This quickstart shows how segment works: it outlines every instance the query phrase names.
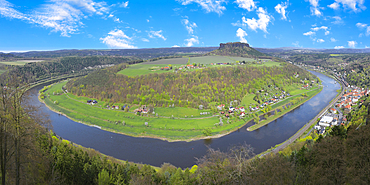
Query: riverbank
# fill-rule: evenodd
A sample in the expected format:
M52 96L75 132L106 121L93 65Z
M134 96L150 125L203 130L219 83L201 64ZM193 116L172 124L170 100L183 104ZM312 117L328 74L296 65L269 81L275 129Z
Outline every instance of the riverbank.
M254 118L251 116L241 119L235 115L230 119L230 123L224 123L223 126L218 126L214 124L219 122L219 117L215 116L211 117L205 117L200 119L192 118L178 118L180 117L165 118L158 116L150 115L136 115L132 113L120 110L115 110L103 108L104 102L100 100L98 105L92 105L85 103L90 98L75 95L62 91L62 87L67 83L63 82L54 85L44 93L45 100L42 101L49 109L61 115L63 115L76 122L95 127L111 132L139 138L151 138L158 139L170 142L186 141L187 142L206 139L213 139L222 137L238 130L250 122ZM273 106L280 107L279 103ZM309 93L309 90L303 92L304 93ZM302 89L299 91L302 95ZM206 134L204 133L210 131Z
M309 92L313 92L315 93L311 94L303 100L297 104L288 108L285 109L281 112L277 112L277 115L274 115L269 117L265 120L264 120L257 124L251 126L246 129L249 131L253 131L262 127L283 116L287 113L288 113L301 105L309 100L322 91L323 88L321 87L311 91ZM273 112L279 108L276 108L271 111L270 112L270 113ZM282 106L280 107L286 106L291 103L288 103ZM282 110L282 109L283 108L279 109ZM309 93L308 91L307 93Z

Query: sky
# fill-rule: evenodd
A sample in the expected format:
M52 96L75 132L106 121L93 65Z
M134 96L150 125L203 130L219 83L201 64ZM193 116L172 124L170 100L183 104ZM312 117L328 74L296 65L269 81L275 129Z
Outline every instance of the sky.
M370 47L370 0L293 0L287 1L257 0L133 0L125 1L107 0L103 1L97 0L28 0L0 0L0 52L49 50L70 49L124 49L178 47L200 47L217 46L221 43L228 42L247 42L253 47L273 48L284 47L322 48L330 49L351 48L361 49Z

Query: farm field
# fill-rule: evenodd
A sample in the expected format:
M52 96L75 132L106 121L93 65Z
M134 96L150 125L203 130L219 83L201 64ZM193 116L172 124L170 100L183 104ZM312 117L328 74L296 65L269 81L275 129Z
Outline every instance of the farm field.
M175 70L160 70L161 67L166 67L170 65L170 63L172 67L179 67L187 64L188 60L192 65L193 63L205 65L209 67L224 67L226 66L210 65L212 63L230 63L234 64L237 60L251 62L255 60L251 58L236 57L218 56L203 56L201 57L190 57L190 61L189 57L180 58L166 59L162 59L157 61L140 63L141 64L134 64L123 70L117 73L129 76L136 76L149 74L154 73L161 73L172 72ZM269 60L264 60L263 64L251 64L249 65L259 67L266 66L268 67L273 66L279 66L280 64L276 62ZM197 70L195 69L189 69L192 70Z
M117 74L121 74L129 76L136 76L154 73L160 73L173 72L173 70L160 70L161 67L165 67L169 65L170 64L149 64L141 63L139 64L134 64L129 66L129 67L118 72ZM172 67L178 67L182 65L178 64L172 64L171 63Z
M203 56L201 57L191 57L190 59L190 63L204 64L219 63L234 63L236 62L228 57L220 56Z
M148 62L141 63L144 64L184 64L182 65L187 64L188 60L188 57L183 57L185 58L178 58L164 59Z
M251 66L259 67L260 66L272 67L273 66L280 66L280 63L272 61L266 61L268 62L264 62L261 64L251 64Z
M45 60L20 60L18 61L12 61L0 62L1 64L10 65L17 65L15 66L20 65L25 65L26 63L37 62L41 62Z

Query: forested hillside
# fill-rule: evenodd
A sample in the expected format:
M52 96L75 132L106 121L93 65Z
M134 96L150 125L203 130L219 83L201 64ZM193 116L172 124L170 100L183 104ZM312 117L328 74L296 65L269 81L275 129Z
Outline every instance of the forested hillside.
M106 65L125 63L130 63L130 64L142 62L142 60L132 60L136 58L120 57L108 57L104 56L104 57L93 56L91 57L69 57L59 58L49 62L39 62L29 63L23 66L17 66L15 67L7 73L2 74L5 75L11 75L16 74L21 78L23 82L28 83L37 81L37 80L59 75L76 73L82 70L89 70L94 68L107 67Z
M185 72L154 74L143 75L135 77L131 77L124 75L116 74L117 68L123 68L128 67L122 65L107 69L97 71L90 74L85 77L72 80L67 83L67 89L75 95L93 98L115 102L159 106L166 106L174 104L176 106L197 108L200 105L207 107L210 102L215 102L227 104L231 101L237 100L239 101L248 93L254 93L258 90L265 88L269 85L274 85L283 89L285 85L300 82L305 79L312 80L315 78L306 71L289 64L283 63L281 67L260 67L242 66L209 68L197 70L192 72ZM298 73L298 78L293 76Z
M330 69L342 75L347 74L344 77L349 84L365 88L370 87L370 76L369 78L370 70L370 54L338 54L340 55L334 54L304 54L298 55L290 56L288 60L297 63L303 63L307 65L319 66L326 69Z
M143 59L151 59L153 58L169 56L185 54L203 54L217 49L217 47L175 47L173 48L158 48L136 49L107 49L103 50L85 49L79 50L75 49L71 50L42 51L34 51L18 53L14 52L13 55L21 57L48 58L64 57L73 56L81 56L79 57L88 56L128 56L137 57Z

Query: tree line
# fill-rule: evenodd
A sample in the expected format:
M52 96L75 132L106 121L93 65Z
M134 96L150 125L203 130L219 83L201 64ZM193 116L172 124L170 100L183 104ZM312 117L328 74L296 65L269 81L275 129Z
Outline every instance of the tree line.
M8 72L3 74L4 76L9 75L18 75L21 79L23 83L29 83L37 81L41 79L49 78L53 76L60 76L58 75L77 73L80 71L85 70L85 68L108 65L113 64L127 63L131 64L143 62L142 60L132 60L132 58L125 57L103 56L91 56L89 57L66 57L55 59L51 61L47 62L38 62L28 63L23 66L17 66Z

